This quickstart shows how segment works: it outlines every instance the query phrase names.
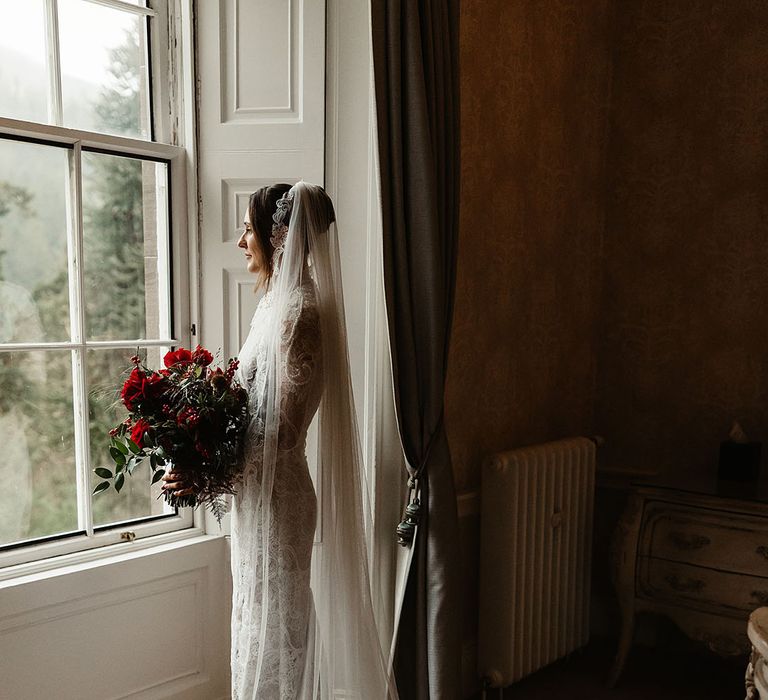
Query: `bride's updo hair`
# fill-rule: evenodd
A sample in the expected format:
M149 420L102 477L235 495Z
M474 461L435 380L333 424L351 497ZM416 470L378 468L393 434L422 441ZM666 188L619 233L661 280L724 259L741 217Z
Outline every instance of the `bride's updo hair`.
M277 202L291 189L292 185L284 183L280 183L260 188L250 195L248 207L250 221L267 264L266 277L259 286L268 284L274 271L273 266L274 248L271 241L274 221L273 217L277 210ZM310 194L309 211L307 215L313 217L318 230L326 231L336 220L334 207L332 201L323 188L318 185L307 185ZM293 210L292 206L287 210L282 223L289 227Z
M266 279L262 281L267 284L272 276L274 248L271 243L273 216L277 209L277 201L281 198L291 189L292 185L283 183L262 187L250 195L248 207L250 221L267 264ZM284 225L290 225L290 209L284 219Z
M310 185L312 210L318 230L325 231L336 221L334 206L331 199L322 187L318 185Z

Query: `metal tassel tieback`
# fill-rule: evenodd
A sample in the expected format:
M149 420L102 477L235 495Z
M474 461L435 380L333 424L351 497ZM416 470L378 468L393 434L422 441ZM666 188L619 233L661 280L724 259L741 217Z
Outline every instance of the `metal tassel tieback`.
M419 521L421 514L421 505L420 500L416 498L406 506L404 518L397 527L396 531L398 539L398 544L405 547L409 547L413 541L416 527Z

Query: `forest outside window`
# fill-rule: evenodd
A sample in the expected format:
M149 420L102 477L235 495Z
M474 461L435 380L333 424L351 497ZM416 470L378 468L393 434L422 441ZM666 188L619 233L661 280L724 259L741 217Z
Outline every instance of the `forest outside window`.
M188 279L178 259L186 250L179 213L185 214L184 148L169 144L168 111L152 107L169 92L169 8L165 3L118 0L0 0L0 446L0 567L192 526L192 515L169 508L141 470L126 482L121 494L110 491L92 496L95 467L111 465L108 431L127 415L116 394L119 381L136 349L149 367L159 367L167 350L188 340Z

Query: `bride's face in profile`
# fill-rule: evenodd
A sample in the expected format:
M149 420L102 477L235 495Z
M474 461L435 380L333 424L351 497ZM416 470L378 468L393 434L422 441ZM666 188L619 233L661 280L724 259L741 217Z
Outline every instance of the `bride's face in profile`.
M267 271L266 267L267 263L257 236L252 226L248 210L246 210L243 221L244 228L237 242L238 247L243 249L247 264L247 270L252 273L262 277Z

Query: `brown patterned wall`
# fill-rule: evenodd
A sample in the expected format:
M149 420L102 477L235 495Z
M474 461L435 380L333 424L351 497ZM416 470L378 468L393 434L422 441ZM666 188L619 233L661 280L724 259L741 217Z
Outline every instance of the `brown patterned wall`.
M718 444L736 418L755 439L768 441L768 38L768 4L761 0L634 0L464 0L462 7L462 191L457 294L447 390L447 420L459 492L478 487L481 458L492 451L570 434L598 432L608 439L601 460L612 467L705 475L715 468Z
M736 417L755 439L768 441L768 4L761 0L644 1L620 3L613 31L611 120L607 165L609 188L602 266L604 277L598 338L596 427L608 438L604 459L614 465L702 476L715 472L719 443Z
M482 458L495 450L572 434L602 433L608 441L599 459L606 466L673 473L705 480L715 469L718 445L736 417L755 439L768 442L768 2L758 0L463 0L461 35L462 131L462 190L457 292L446 399L447 424L459 492L478 489ZM621 493L607 488L598 491L595 549L593 624L608 632L612 624L606 546L622 503ZM461 565L465 597L464 632L468 684L473 678L479 525L473 508L462 520Z
M594 340L600 286L599 253L605 208L604 155L609 81L608 0L573 1L545 0L463 0L461 22L462 189L457 289L446 401L446 420L459 491L478 488L481 459L489 453L518 445L592 431L596 372Z
M610 83L608 39L609 0L461 0L461 104L462 132L461 213L455 311L446 395L446 422L459 493L479 488L481 460L491 452L568 435L592 432L595 401L595 338L600 288L599 254L604 225L606 188L605 167L607 108ZM479 525L476 499L460 521L459 564L464 601L463 618L465 698L476 688L474 642L477 636L477 586Z

